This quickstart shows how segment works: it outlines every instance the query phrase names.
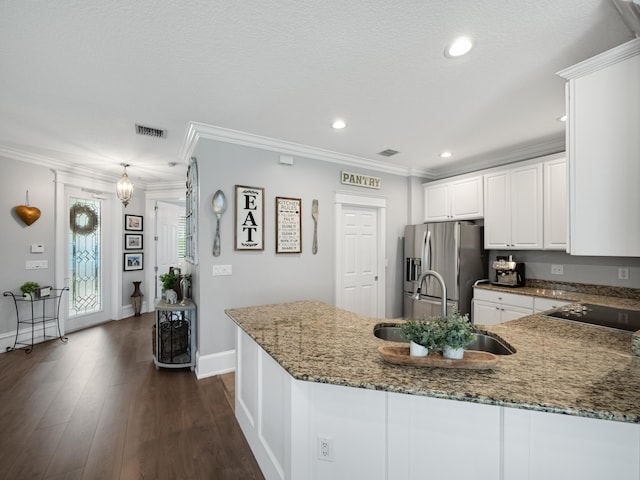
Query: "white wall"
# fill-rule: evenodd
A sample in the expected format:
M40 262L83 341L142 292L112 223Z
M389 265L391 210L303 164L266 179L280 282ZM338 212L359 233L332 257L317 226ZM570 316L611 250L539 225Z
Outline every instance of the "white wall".
M0 237L0 262L3 272L0 276L0 291L20 292L19 288L25 281L37 281L41 286L54 285L54 220L55 211L54 174L48 168L0 157L0 168L2 175L0 194L0 209L3 213L2 230ZM16 327L15 308L10 297L2 297L0 304L0 334L14 335ZM30 226L26 226L15 214L14 206L26 204L25 193L29 190L29 205L40 209L41 217ZM25 262L31 260L47 260L50 268L39 270L25 270ZM31 243L42 243L45 247L45 253L30 253Z
M348 190L384 196L387 200L386 251L387 261L386 317L401 316L402 244L403 227L409 222L407 205L409 180L405 177L384 174L298 157L292 167L279 164L279 153L210 140L201 140L196 149L200 179L199 264L194 277L194 298L198 304L199 326L199 356L234 350L234 335L233 324L224 313L224 309L244 306L310 299L315 299L334 304L334 194L336 190ZM234 188L235 184L265 188L265 250L260 252L234 251ZM275 196L302 198L302 254L275 255ZM215 218L210 208L212 196L219 188L224 192L228 200L228 209L221 219L221 254L218 258L211 256ZM378 191L340 185L340 170L356 171L382 177L382 189ZM311 206L313 199L319 199L318 255L311 254L313 225ZM232 265L232 276L212 276L213 265Z

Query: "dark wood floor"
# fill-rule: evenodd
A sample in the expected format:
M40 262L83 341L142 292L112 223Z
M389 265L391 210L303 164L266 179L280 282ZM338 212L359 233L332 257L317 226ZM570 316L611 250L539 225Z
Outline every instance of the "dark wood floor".
M145 314L70 334L68 344L63 344L58 340L36 345L30 355L18 350L0 354L0 479L182 479L263 479L262 475L233 415L233 374L197 380L189 369L172 370L155 368L151 359L153 314Z

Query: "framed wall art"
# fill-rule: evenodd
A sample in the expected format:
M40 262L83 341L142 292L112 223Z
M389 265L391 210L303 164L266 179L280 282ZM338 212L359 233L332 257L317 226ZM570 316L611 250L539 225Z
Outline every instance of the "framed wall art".
M137 252L135 253L124 253L124 271L143 270L143 252Z
M235 250L255 250L259 251L264 250L264 188L235 185Z
M143 234L125 234L125 239L124 250L141 250L143 247Z
M125 230L130 231L143 231L143 216L135 215L131 215L125 214Z
M301 232L301 198L276 197L276 253L302 253Z

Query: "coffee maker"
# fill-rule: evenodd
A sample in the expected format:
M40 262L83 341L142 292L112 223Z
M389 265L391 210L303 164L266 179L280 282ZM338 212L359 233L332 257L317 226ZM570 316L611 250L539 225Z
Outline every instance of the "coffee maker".
M492 267L495 271L496 277L495 281L490 282L495 285L513 287L520 287L525 285L525 267L524 263L514 261L512 254L507 257L505 256L497 256L496 261L492 262Z

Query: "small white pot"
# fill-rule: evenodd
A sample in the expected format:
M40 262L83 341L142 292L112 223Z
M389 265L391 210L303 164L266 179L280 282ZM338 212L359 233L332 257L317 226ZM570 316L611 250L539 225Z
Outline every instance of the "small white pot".
M419 357L426 357L428 354L428 348L416 343L412 341L410 343L410 356Z
M443 351L443 356L444 358L453 359L462 359L464 355L464 348L451 348L450 346L446 345L445 344Z

